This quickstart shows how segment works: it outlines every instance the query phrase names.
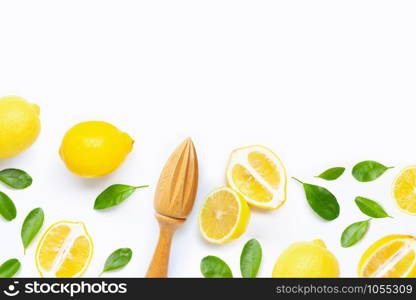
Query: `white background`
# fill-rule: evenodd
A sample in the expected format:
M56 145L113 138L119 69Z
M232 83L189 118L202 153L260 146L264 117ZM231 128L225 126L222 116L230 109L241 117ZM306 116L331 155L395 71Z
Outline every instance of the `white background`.
M41 106L42 133L36 143L27 151L15 158L1 161L0 168L15 167L25 169L34 177L34 184L26 190L16 191L0 187L13 198L18 209L18 217L12 222L0 221L0 262L16 256L23 262L18 276L38 276L34 262L34 255L39 236L32 244L24 257L20 239L21 222L31 209L41 206L46 215L43 231L56 220L84 221L95 243L94 258L85 276L98 276L107 256L118 247L131 247L134 253L132 262L122 270L110 273L106 276L140 277L145 275L157 239L158 227L153 215L153 194L161 168L172 150L187 136L191 136L196 144L200 163L200 185L194 209L188 220L176 235L171 254L170 277L200 277L199 262L205 255L217 255L230 264L235 276L239 276L239 256L244 243L251 238L259 239L265 256L259 276L269 277L279 253L292 242L321 238L338 258L343 276L355 276L357 263L364 250L378 238L391 233L416 234L415 218L399 212L390 196L391 183L401 168L416 163L415 135L416 63L416 3L412 1L295 1L194 1L75 1L13 1L0 1L0 96L15 94ZM197 214L205 195L212 189L225 184L224 173L228 155L235 148L251 144L263 144L273 149L285 163L289 175L327 187L337 196L341 206L341 216L333 222L322 221L309 209L300 185L289 179L287 203L277 211L253 210L248 230L240 239L225 245L212 245L203 240L197 229ZM63 134L77 122L100 119L112 123L135 138L134 150L119 170L107 177L98 179L78 178L67 171L57 153ZM380 202L395 219L375 220L364 240L351 248L343 249L339 241L342 230L349 224L366 218L352 201L358 194ZM108 211L96 211L92 209L95 198L105 187L115 183L138 185L150 184L151 188L138 191L120 206ZM396 167L372 183L359 183L349 174L354 163L367 159L377 160ZM328 183L312 177L332 166L344 166L349 169L338 181Z

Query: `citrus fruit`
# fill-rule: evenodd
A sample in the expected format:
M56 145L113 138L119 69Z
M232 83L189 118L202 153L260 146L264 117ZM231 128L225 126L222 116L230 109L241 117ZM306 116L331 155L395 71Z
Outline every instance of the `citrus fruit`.
M399 174L394 181L392 189L392 195L400 209L407 214L416 215L416 166L409 166L402 170Z
M48 229L42 237L38 245L35 258L38 271L42 277L55 277L59 278L80 277L88 267L92 257L93 251L93 245L92 240L87 231L84 224L80 222L61 221L54 224Z
M250 215L250 210L245 200L235 191L227 187L221 187L214 190L206 197L199 214L199 225L200 231L205 239L210 242L221 244L229 242L239 237L246 230Z
M29 103L23 98L15 96L9 96L0 98L0 159L13 157L23 151L34 143L38 136L40 131L39 106Z
M75 174L84 177L98 177L106 175L117 169L122 163L132 148L134 142L128 134L121 131L114 126L108 123L100 121L90 121L77 124L66 133L63 139L60 149L60 155L69 170Z
M408 235L388 235L378 240L367 249L360 259L358 269L358 277L411 277L416 277L416 238Z
M240 193L248 203L258 207L269 209L276 209L282 205L286 198L286 183L287 181L285 168L277 155L267 148L262 146L249 146L234 150L231 155L227 166L226 175L227 181L229 186Z
M333 277L339 277L339 265L336 258L326 247L325 243L321 240L315 240L310 242L298 242L294 243L284 250L277 260L273 270L272 277L294 277L298 278L305 277L316 277L320 278Z

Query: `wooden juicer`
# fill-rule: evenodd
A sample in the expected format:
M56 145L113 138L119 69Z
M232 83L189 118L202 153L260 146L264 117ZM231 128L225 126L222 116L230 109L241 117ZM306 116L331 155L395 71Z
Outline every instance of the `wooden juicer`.
M147 272L146 277L167 277L170 249L173 236L178 227L185 222L193 207L197 190L198 182L198 161L196 151L192 140L188 138L173 152L164 167L159 179L156 190L154 202L154 207L156 211L155 215L158 221L160 229L159 238L152 260Z

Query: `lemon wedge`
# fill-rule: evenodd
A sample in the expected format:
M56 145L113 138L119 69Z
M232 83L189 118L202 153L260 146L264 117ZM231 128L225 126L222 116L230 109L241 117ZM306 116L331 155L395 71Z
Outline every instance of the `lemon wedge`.
M213 243L223 244L231 241L239 237L246 230L250 215L250 210L245 200L235 191L227 187L221 187L214 190L206 197L199 214L199 228L201 233L206 240Z
M229 186L241 194L248 203L254 206L269 209L277 209L286 201L286 190L287 178L284 166L278 156L269 149L263 146L256 145L237 149L232 152L227 166L226 175L227 181Z
M416 277L416 240L413 236L405 235L389 235L378 240L367 249L359 261L358 272L359 277Z
M61 221L54 224L48 229L42 237L38 245L35 258L38 271L42 277L54 277L61 278L80 277L88 267L92 257L93 251L93 245L92 240L87 231L84 224L80 222Z

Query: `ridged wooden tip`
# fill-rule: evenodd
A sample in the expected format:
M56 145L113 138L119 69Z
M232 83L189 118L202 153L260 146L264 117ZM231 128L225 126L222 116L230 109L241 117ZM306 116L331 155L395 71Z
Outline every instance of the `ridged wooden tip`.
M155 209L159 214L170 217L182 219L186 219L193 207L197 190L198 182L198 161L196 151L193 143L191 139L187 137L171 155L166 163L160 176L155 195Z

